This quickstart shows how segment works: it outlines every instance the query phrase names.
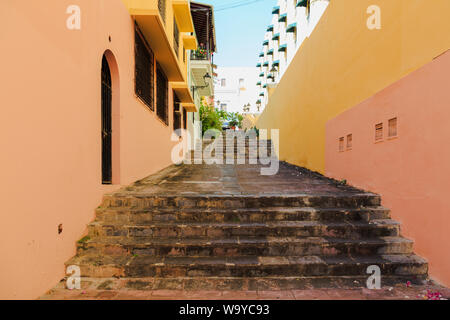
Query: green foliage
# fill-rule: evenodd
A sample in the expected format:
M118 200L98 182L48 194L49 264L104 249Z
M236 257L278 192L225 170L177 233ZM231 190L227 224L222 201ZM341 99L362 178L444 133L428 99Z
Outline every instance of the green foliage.
M90 237L88 236L86 236L84 237L79 240L78 241L79 244L82 244L90 240Z
M229 127L237 127L241 128L244 117L243 115L237 112L233 113L229 113L223 110L217 110L213 107L202 104L200 108L200 119L202 123L202 135L208 130L213 129L217 130L222 131L222 128L224 121L229 121Z
M230 122L229 123L230 127L237 127L241 128L242 126L242 122L244 118L242 114L240 114L237 112L233 113L229 113L228 115L228 118Z
M229 113L225 112L227 111L221 110L217 110L216 112L218 113L220 118L224 120L222 121L229 120Z
M200 108L200 119L202 123L202 134L204 134L207 130L211 129L215 129L221 131L222 131L223 119L220 114L216 111L214 107L213 107L202 105Z

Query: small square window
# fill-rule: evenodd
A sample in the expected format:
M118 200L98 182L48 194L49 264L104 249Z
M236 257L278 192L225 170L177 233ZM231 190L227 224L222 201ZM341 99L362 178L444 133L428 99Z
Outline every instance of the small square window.
M352 148L352 134L348 134L347 137L347 150L353 149Z
M388 136L391 137L396 137L397 135L397 118L392 118L394 119L390 119L388 123L389 123L388 130Z
M383 139L383 123L380 123L375 125L375 141L382 141Z
M339 138L339 152L343 152L344 150L344 137L340 137L342 138Z

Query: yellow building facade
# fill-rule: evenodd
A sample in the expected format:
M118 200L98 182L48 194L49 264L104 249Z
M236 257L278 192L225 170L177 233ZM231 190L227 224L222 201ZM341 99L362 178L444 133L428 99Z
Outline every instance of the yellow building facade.
M450 37L450 21L444 12L450 12L450 1L444 0L425 1L420 0L332 0L310 37L305 40L269 99L268 105L258 121L257 128L280 129L280 159L298 165L323 173L325 168L325 126L326 122L415 70L426 64L449 49ZM381 29L368 29L368 22L373 18L373 14L369 9L374 4L380 9Z

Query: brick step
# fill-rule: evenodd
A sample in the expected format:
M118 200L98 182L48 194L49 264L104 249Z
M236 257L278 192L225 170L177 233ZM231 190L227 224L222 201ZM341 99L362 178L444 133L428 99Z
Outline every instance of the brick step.
M78 253L81 254L86 251L93 252L100 255L130 256L137 255L168 256L203 257L232 256L284 256L321 255L325 256L350 255L404 254L412 254L413 242L401 237L384 237L353 240L349 239L313 237L237 237L210 239L206 238L176 239L167 238L159 239L147 237L136 237L132 238L120 237L97 237L78 244Z
M270 257L209 257L205 258L136 256L131 257L121 256L84 255L76 256L66 263L66 265L78 265L81 270L81 276L86 277L106 278L117 277L137 278L148 277L175 278L183 277L184 278L213 277L220 279L229 277L242 278L269 277L338 277L342 276L351 277L368 277L366 272L368 266L375 265L380 267L382 277L393 276L410 277L410 279L426 277L428 266L425 260L413 254L409 255L382 255L366 257L344 257L292 256Z
M254 277L250 278L242 277L176 277L170 278L154 277L132 278L102 278L82 277L81 282L82 287L91 290L136 290L140 291L161 290L177 290L194 291L198 290L231 291L255 291L268 290L272 291L287 290L301 290L325 288L338 288L342 289L361 288L366 288L366 284L369 274L358 276L318 276L302 277L298 276L290 277ZM426 285L426 277L419 275L410 276L410 275L384 275L380 278L382 287L393 286L400 284L404 286L408 280L414 285Z
M368 222L375 219L390 219L390 211L383 207L372 207L351 209L339 208L313 208L309 207L297 208L284 208L280 207L276 208L269 207L263 208L227 209L209 209L185 208L178 210L163 208L142 209L112 208L99 208L96 213L98 222L138 224L157 222L172 221L181 223L192 222L212 223L219 222L232 222L237 223L283 221L312 221L335 222L351 222L355 221Z
M181 224L177 222L168 222L133 224L93 222L89 226L89 237L139 237L162 238L188 238L199 237L214 238L221 237L226 238L236 236L278 236L291 237L295 236L308 237L321 237L357 239L392 236L400 236L400 223L387 219L381 219L379 220L373 220L369 223L365 222L355 222L351 223L343 222L334 222L326 223L318 221L292 221L236 223L230 222L226 223L190 222Z
M251 195L214 195L208 194L187 196L167 195L152 195L135 193L129 192L123 193L119 193L104 195L102 207L143 208L166 208L170 207L179 209L186 208L194 208L198 209L211 208L253 208L276 207L305 207L328 208L354 208L375 206L379 206L381 201L378 195L367 193L360 193L336 195Z

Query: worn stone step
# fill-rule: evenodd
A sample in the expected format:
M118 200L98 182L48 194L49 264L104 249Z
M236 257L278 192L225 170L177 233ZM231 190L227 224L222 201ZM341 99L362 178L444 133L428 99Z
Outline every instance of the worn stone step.
M347 257L343 256L333 257L306 256L252 257L209 257L205 258L197 257L170 257L136 256L129 257L123 256L106 256L85 254L71 259L65 265L78 265L81 270L81 276L103 278L117 277L140 278L144 277L183 278L213 277L220 278L232 277L243 278L268 277L318 277L322 276L333 277L341 276L352 277L358 277L367 276L367 268L372 265L376 265L380 267L382 277L391 276L412 277L425 277L428 269L427 261L415 255L381 255L366 257Z
M164 256L206 257L229 256L255 256L322 255L326 256L349 255L405 254L413 253L413 241L400 237L385 237L353 240L349 239L314 237L233 237L212 239L208 238L194 238L182 239L139 237L130 238L122 237L98 237L78 244L78 254L88 251L103 255L113 255L126 256L141 255Z
M140 291L161 290L179 290L190 291L203 290L226 291L251 291L268 290L272 291L287 290L302 290L324 288L337 288L341 289L362 288L366 288L366 282L369 275L363 275L359 276L328 276L290 277L286 276L270 277L177 277L170 278L154 277L124 278L103 278L81 277L81 286L87 290L136 290ZM382 287L392 287L400 283L403 287L408 280L414 285L422 285L426 284L426 277L419 275L395 275L385 275L381 277L381 283Z
M198 209L211 208L251 208L274 207L305 207L328 208L356 208L374 206L379 206L381 201L378 195L367 193L355 193L351 194L345 193L341 195L299 195L295 194L287 195L217 195L208 194L187 196L167 195L152 195L144 193L138 193L128 192L105 195L103 201L102 207L143 208L194 208Z
M390 219L390 213L388 209L378 206L376 207L370 207L353 209L337 208L314 208L310 207L294 208L274 208L268 207L264 208L226 209L208 209L186 208L175 210L171 208L131 209L117 207L115 208L108 208L102 207L96 210L97 220L110 223L121 223L136 224L158 222L170 221L182 223L187 222L201 222L206 223L227 222L240 223L259 222L282 221L309 221L344 222L351 222L356 221L369 222L376 219Z
M373 220L369 223L365 222L332 222L326 223L318 221L292 221L236 223L232 222L217 223L201 222L190 222L186 223L170 222L145 223L132 225L120 223L112 223L94 222L89 225L89 236L94 237L139 237L162 238L185 238L202 237L209 238L241 236L278 236L291 237L295 236L308 237L331 237L353 239L393 236L399 236L400 232L400 223L387 219L381 219L379 220Z

